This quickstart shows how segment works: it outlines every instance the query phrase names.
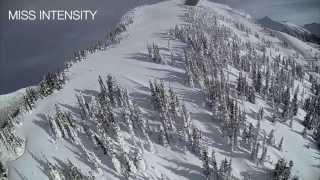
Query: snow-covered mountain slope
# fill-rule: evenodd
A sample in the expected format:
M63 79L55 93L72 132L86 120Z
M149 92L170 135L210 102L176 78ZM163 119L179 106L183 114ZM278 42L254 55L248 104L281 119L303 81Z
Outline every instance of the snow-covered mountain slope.
M295 31L300 33L311 34L311 32L304 28L295 24L288 22L284 22L284 24L288 26L289 27L291 27L289 28Z
M311 33L307 28L288 22L280 22L273 20L267 16L263 18L258 20L257 22L263 26L263 27L270 28L270 29L286 33L290 35L298 38L304 41L314 42L315 43L319 43L319 37L318 37L313 33Z
M222 160L232 161L232 174L238 178L249 177L255 180L271 179L271 171L278 159L283 158L294 163L291 173L305 180L310 180L320 178L319 162L320 154L311 135L301 136L304 129L302 122L306 113L300 107L290 124L282 119L272 123L272 105L266 96L256 92L254 104L244 98L238 98L235 88L240 71L228 49L240 47L237 55L246 56L246 54L265 57L261 60L253 57L248 58L247 64L256 62L266 66L264 61L272 62L280 61L280 57L290 57L295 56L297 61L303 61L302 55L294 49L282 46L282 40L270 35L268 31L253 23L253 20L227 6L203 0L195 7L183 6L183 1L171 0L137 8L128 14L133 17L133 22L121 36L121 42L110 47L104 51L98 51L87 56L85 60L76 63L66 71L67 80L62 89L36 101L32 110L19 117L21 124L16 127L16 134L25 139L25 151L20 157L5 164L9 171L9 179L22 179L43 180L55 176L59 180L56 167L65 168L68 160L86 175L92 175L99 179L123 179L127 175L133 179L189 179L196 180L205 179L203 163L205 155L202 151L215 151L215 157L219 167ZM143 120L150 123L150 127L140 136L125 130L118 115L116 117L118 124L113 121L111 127L121 136L114 139L102 136L115 146L112 153L108 152L104 154L100 147L103 143L94 145L93 141L85 137L87 125L82 119L84 113L79 106L77 95L84 98L89 105L84 106L96 113L96 108L91 108L95 97L104 93L103 86L97 81L100 75L103 81L108 80L107 75L112 75L122 88L126 88L133 103L141 109ZM249 138L253 146L268 147L267 155L259 161L251 156L263 156L262 148L253 153L243 145L233 147L228 136L223 136L225 123L219 120L223 108L218 110L217 114L207 105L206 86L200 78L194 80L194 88L190 83L189 70L184 58L189 59L191 63L196 63L191 59L205 59L210 52L207 48L202 57L192 57L192 48L197 49L197 45L189 42L201 42L201 47L213 43L212 62L217 62L215 71L222 80L220 90L227 83L231 99L235 99L241 111L246 112L246 127L253 127L256 135L256 142ZM167 89L172 88L181 103L185 105L191 116L193 129L191 150L188 139L183 147L179 147L179 131L173 130L172 141L161 145L164 129L156 129L164 118L152 108L152 99L149 85L152 80L161 80ZM62 122L63 126L70 128L69 125L77 127L65 131L69 134L77 134L75 140L64 138L58 138L55 125L62 125L52 121L50 117L57 117L56 108L71 115L60 115L64 117L72 116L73 122ZM301 81L293 80L294 87L301 87L297 98L302 101L310 94L310 83L303 79ZM276 144L280 142L281 137L285 138L280 148L273 144L267 145L263 141L264 134L268 134L273 128ZM253 80L249 72L243 71L243 75L247 77L246 83L252 84ZM127 157L133 151L139 151L139 160L135 157ZM263 119L257 120L260 108L264 108ZM102 129L100 125L90 133L99 134ZM113 108L116 115L122 108ZM199 73L209 69L203 66ZM199 139L196 128L202 132ZM203 29L192 27L203 27L204 33L197 32ZM138 170L131 169L128 175L127 166ZM159 59L160 54L161 63L152 62ZM204 149L197 153L198 146ZM221 102L225 102L225 97L221 97ZM135 126L136 130L144 126ZM147 45L151 51L148 55ZM261 49L266 49L264 55ZM196 146L198 138L200 145ZM245 134L242 128L240 133ZM191 36L196 31L197 35ZM194 26L183 26L190 24ZM178 139L177 144L173 144Z

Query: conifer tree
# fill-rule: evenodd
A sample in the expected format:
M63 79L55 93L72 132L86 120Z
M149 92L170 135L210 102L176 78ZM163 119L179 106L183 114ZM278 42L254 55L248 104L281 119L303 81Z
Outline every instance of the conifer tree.
M263 163L265 161L267 154L267 147L265 146L263 146L262 153L260 159L260 163Z
M282 150L282 149L284 138L282 137L279 143L278 148L281 152Z
M2 180L7 179L7 171L4 166L2 162L0 160L0 179Z
M211 171L209 163L209 160L208 151L206 147L204 148L203 148L201 156L202 157L203 171L204 174L207 180L208 179L210 178Z
M268 136L267 143L268 144L272 146L275 144L274 129L272 129L269 134Z
M290 102L289 104L290 100L290 91L289 86L283 96L283 100L284 98L283 102L284 106L283 108L282 117L286 119L288 118L291 112L290 111Z
M255 89L257 93L260 93L262 88L262 75L260 70L259 70L256 75L255 84Z
M293 166L293 162L291 161L290 161L288 166L288 163L283 159L279 159L275 166L274 170L272 172L272 180L289 180L291 175L291 170Z
M194 153L199 155L201 152L201 131L199 129L195 128L193 129L192 138L192 149Z
M295 91L294 96L291 103L292 111L293 115L296 116L298 111L298 100L297 96L298 96L299 89L298 87Z
M302 132L302 135L305 139L307 136L307 128L305 126Z

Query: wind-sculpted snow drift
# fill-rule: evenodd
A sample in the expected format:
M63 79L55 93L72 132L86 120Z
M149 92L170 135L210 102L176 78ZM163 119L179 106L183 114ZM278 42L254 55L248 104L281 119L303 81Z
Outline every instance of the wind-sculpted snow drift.
M95 48L81 52L77 56L80 60L64 71L47 77L39 87L29 91L24 99L24 111L19 116L21 124L12 123L16 132L14 136L25 139L25 151L17 160L5 162L9 179L177 179L224 179L267 179L293 179L297 177L308 180L320 178L318 144L320 135L319 110L319 85L304 69L302 55L262 28L257 25L246 15L223 5L201 0L197 6L184 6L185 1L171 0L152 5L136 8L131 16L132 21L119 36L120 42L104 48Z

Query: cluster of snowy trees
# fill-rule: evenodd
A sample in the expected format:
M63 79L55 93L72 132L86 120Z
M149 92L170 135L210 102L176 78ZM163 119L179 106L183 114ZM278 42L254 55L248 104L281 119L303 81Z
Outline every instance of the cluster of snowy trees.
M96 178L92 175L87 176L82 173L80 169L75 166L72 162L68 160L67 162L61 162L63 163L61 166L47 162L47 164L48 176L50 180L93 180ZM61 167L62 166L64 167Z
M238 97L240 97L240 98L248 101L252 103L255 103L256 96L255 93L255 88L249 85L247 79L247 77L243 76L243 73L241 72L240 71L239 76L237 81L237 85L236 89L238 93ZM258 86L259 86L259 83L255 84Z
M162 56L161 58L159 46L157 44L153 43L152 45L148 44L147 45L148 55L151 61L157 63L161 64L162 62L163 64Z
M177 38L189 44L190 44L190 49L184 51L185 55L184 59L186 70L186 83L192 87L197 85L204 90L208 107L212 110L213 118L217 119L221 122L223 135L231 146L232 151L238 144L240 135L240 129L244 129L243 132L244 136L251 141L251 137L248 137L245 126L246 124L246 113L240 109L238 102L232 97L232 91L231 84L223 71L227 66L228 57L235 62L239 53L239 49L236 49L237 43L233 41L232 48L228 48L228 42L226 39L231 32L223 26L219 26L216 17L210 17L208 18L205 12L198 14L194 10L186 17L188 17L190 24L186 26L176 26L172 33ZM245 94L248 100L255 102L255 91L254 87L248 85L246 81L241 77L239 77L238 90L239 94ZM215 39L211 42L208 37L209 35L211 39ZM214 28L208 24L213 23ZM221 49L218 51L213 49ZM231 49L235 49L234 51L229 50ZM251 134L256 134L252 132Z
M206 90L211 97L210 93L221 94L220 89L225 88L227 93L231 93L233 84L229 80L228 73L226 77L223 69L227 69L228 65L231 65L239 71L238 81L236 85L238 97L255 104L255 96L258 94L273 104L276 111L276 115L286 120L297 114L297 97L293 98L295 102L290 102L291 98L290 94L293 90L294 84L294 80L302 81L304 76L303 67L295 62L292 58L281 57L281 55L273 55L270 50L270 56L275 58L271 61L267 55L267 43L259 49L249 42L242 42L236 34L232 34L230 29L218 23L217 17L209 15L205 12L196 11L192 11L187 16L187 25L176 26L171 32L174 37L188 44L189 49L184 50L185 54L186 82L189 86L193 87L197 85ZM219 79L224 85L218 84ZM217 89L212 88L213 83ZM282 109L281 113L278 109Z
M154 110L158 112L160 117L161 127L159 133L159 138L160 144L165 145L173 145L177 143L183 147L192 146L195 152L200 152L199 148L194 147L199 145L200 134L199 130L192 128L192 125L190 115L186 108L184 104L180 102L178 97L175 93L171 87L167 91L164 86L163 82L159 82L155 81L154 82L150 81L151 100Z
M70 141L80 146L83 153L94 169L93 170L94 173L101 173L101 162L100 158L93 149L99 149L102 153L110 158L115 170L127 179L134 178L137 171L145 169L144 161L142 158L142 153L141 149L145 148L148 150L152 150L152 144L148 132L149 132L147 124L142 115L140 108L130 100L127 90L119 85L112 75L108 75L105 82L100 75L98 81L100 89L98 94L89 98L82 94L75 95L76 97L80 111L79 117L82 119L77 122L71 113L64 112L57 106L55 116L48 116L49 123L53 134L56 140L62 138ZM124 148L122 130L130 134L132 142L137 145L138 143L135 138L144 139L146 144L141 144L133 150ZM91 142L84 141L80 138L79 134L84 134Z
M40 83L39 86L39 92L41 96L45 97L53 93L54 90L60 90L65 82L66 80L65 72L63 71L59 72L53 73L48 73Z
M28 88L27 87L26 92L23 98L23 105L26 111L30 111L34 108L35 104L35 103L39 98L39 93L33 88Z
M275 141L274 130L270 131L269 135L260 127L261 122L264 118L264 111L262 107L257 114L257 123L255 127L252 123L246 122L246 112L240 108L239 104L247 101L256 104L256 96L259 96L272 105L273 113L271 120L284 122L290 119L290 126L292 126L293 116L297 116L300 105L299 96L300 91L299 86L295 86L295 81L304 81L305 73L302 66L296 62L293 58L284 57L267 52L267 48L270 48L270 44L266 41L258 47L248 42L244 42L227 27L219 23L219 18L225 18L220 16L214 16L205 11L199 11L191 8L186 15L186 20L187 24L181 25L177 25L169 32L174 38L180 40L188 45L184 52L184 58L186 74L186 84L192 87L198 87L204 90L207 105L211 109L214 119L218 119L221 124L222 135L224 136L232 151L240 146L244 147L250 151L253 162L258 163L264 163L267 159L268 146L274 147L281 151L284 141L283 136L277 145ZM238 70L239 74L235 83L229 79L230 66ZM243 24L234 24L238 29L249 34L253 32ZM313 104L309 111L314 112L316 107L319 110L319 106ZM309 117L305 124L312 124L309 119L313 119ZM313 113L313 117L318 118ZM261 38L256 35L255 38ZM313 103L318 101L312 100ZM266 53L270 53L269 57Z
M11 123L6 125L0 129L0 144L1 148L5 151L8 151L5 153L13 153L18 154L21 149L24 145L24 140L20 137L15 134L15 132L13 124L12 125ZM10 120L9 122L11 122Z
M194 151L199 154L200 150L199 148L201 135L200 131L192 128L192 125L190 115L186 108L184 104L180 102L178 97L175 93L171 87L167 91L164 86L163 82L159 82L155 81L154 82L150 81L151 100L154 110L158 112L161 124L161 127L159 133L159 138L160 144L165 145L174 145L178 143L183 147L192 146Z
M24 96L22 105L23 109L27 111L31 111L35 106L36 101L40 98L43 98L50 95L51 94L56 90L61 90L66 81L65 71L61 71L61 72L52 73L48 73L40 83L38 88L27 88Z
M317 81L313 81L312 84L311 90L313 93L310 97L305 100L303 108L306 112L306 115L304 119L303 124L305 127L304 132L303 130L303 135L306 136L307 130L309 130L313 131L313 136L316 141L317 141L319 148L320 146L320 85Z
M246 34L251 34L252 33L251 29L247 26L237 21L234 21L234 23L235 27L239 30L248 33ZM254 34L257 36L258 36L258 34Z
M306 99L304 104L304 108L306 112L306 115L303 123L306 127L306 128L310 130L318 128L320 122L319 117L320 119L320 109L319 111L320 103L320 96L318 95L316 95Z
M22 153L24 148L25 140L20 137L17 135L16 134L14 128L13 119L11 118L7 120L9 121L2 122L4 123L0 130L0 140L1 154L5 155L3 156L11 155L15 156L23 154ZM8 179L8 171L4 165L4 163L0 161L0 180L4 180Z
M291 161L290 160L288 164L285 159L280 158L277 162L274 169L272 171L272 180L287 180L291 179L295 180L299 178L295 177L297 176L291 177L291 170L293 166L293 162Z
M161 125L159 137L159 142L163 145L169 145L174 146L179 141L179 145L183 145L183 149L187 148L192 152L199 156L203 163L203 172L207 179L222 180L236 180L238 179L231 174L231 160L227 161L226 159L222 161L219 168L215 158L214 150L209 158L208 149L204 144L202 137L202 132L197 128L192 127L192 122L189 113L186 108L179 100L178 96L176 95L171 87L167 90L164 86L163 82L154 81L150 81L151 101L154 108L159 114Z
M299 87L295 87L295 81L303 81L305 74L301 65L297 64L294 59L271 54L268 57L267 52L268 43L263 44L258 48L249 42L244 42L226 26L219 24L219 18L224 18L219 16L215 16L205 11L198 11L192 8L186 16L186 20L188 24L177 26L169 32L177 39L188 44L188 48L184 50L184 58L186 73L186 84L192 87L198 86L204 90L208 106L212 111L214 117L221 117L223 124L223 134L228 134L230 142L237 139L235 134L240 135L240 133L235 131L231 136L230 131L226 126L232 127L232 129L243 129L244 134L248 134L244 125L247 123L239 121L245 119L245 112L239 111L238 105L230 105L234 101L248 101L255 104L257 94L272 104L273 112L272 121L278 120L287 121L289 118L292 125L293 116L297 115L299 107L298 94L300 92ZM229 67L230 65L239 71L239 75L236 83L229 80ZM241 30L246 28L241 25L237 25ZM271 61L269 57L273 57Z
M71 115L70 113L62 112L58 106L56 106L56 112L54 117L48 116L48 119L51 130L52 130L52 134L56 140L57 139L62 138L70 140L72 142L76 142L77 135L76 134L76 129L75 121Z
M202 151L201 158L203 166L203 173L205 176L207 180L238 180L240 179L236 177L231 174L232 170L232 159L229 160L229 161L225 158L226 159L222 160L219 168L215 155L215 151L212 151L210 156L207 148L204 148Z
M142 154L138 149L145 147L149 150L152 150L152 145L148 133L148 127L146 122L142 116L140 108L130 100L127 90L119 86L113 77L109 75L105 83L100 76L98 80L100 91L91 103L87 103L81 95L77 97L82 119L81 123L85 133L92 141L95 146L100 148L104 154L110 157L116 171L122 174L126 179L133 178L138 170L142 170L145 169L144 164L144 160L141 158ZM132 137L133 144L137 144L135 137L145 140L146 144L140 144L139 148L129 153L123 146L123 139L121 130L127 131ZM93 160L97 158L89 158Z

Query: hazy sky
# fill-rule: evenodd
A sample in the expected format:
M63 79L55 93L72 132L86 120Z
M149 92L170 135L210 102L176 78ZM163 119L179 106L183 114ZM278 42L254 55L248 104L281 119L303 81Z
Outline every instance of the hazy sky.
M225 2L230 5L244 10L251 14L253 17L260 18L267 16L277 20L285 20L301 25L308 23L316 22L320 23L320 0L215 0Z

